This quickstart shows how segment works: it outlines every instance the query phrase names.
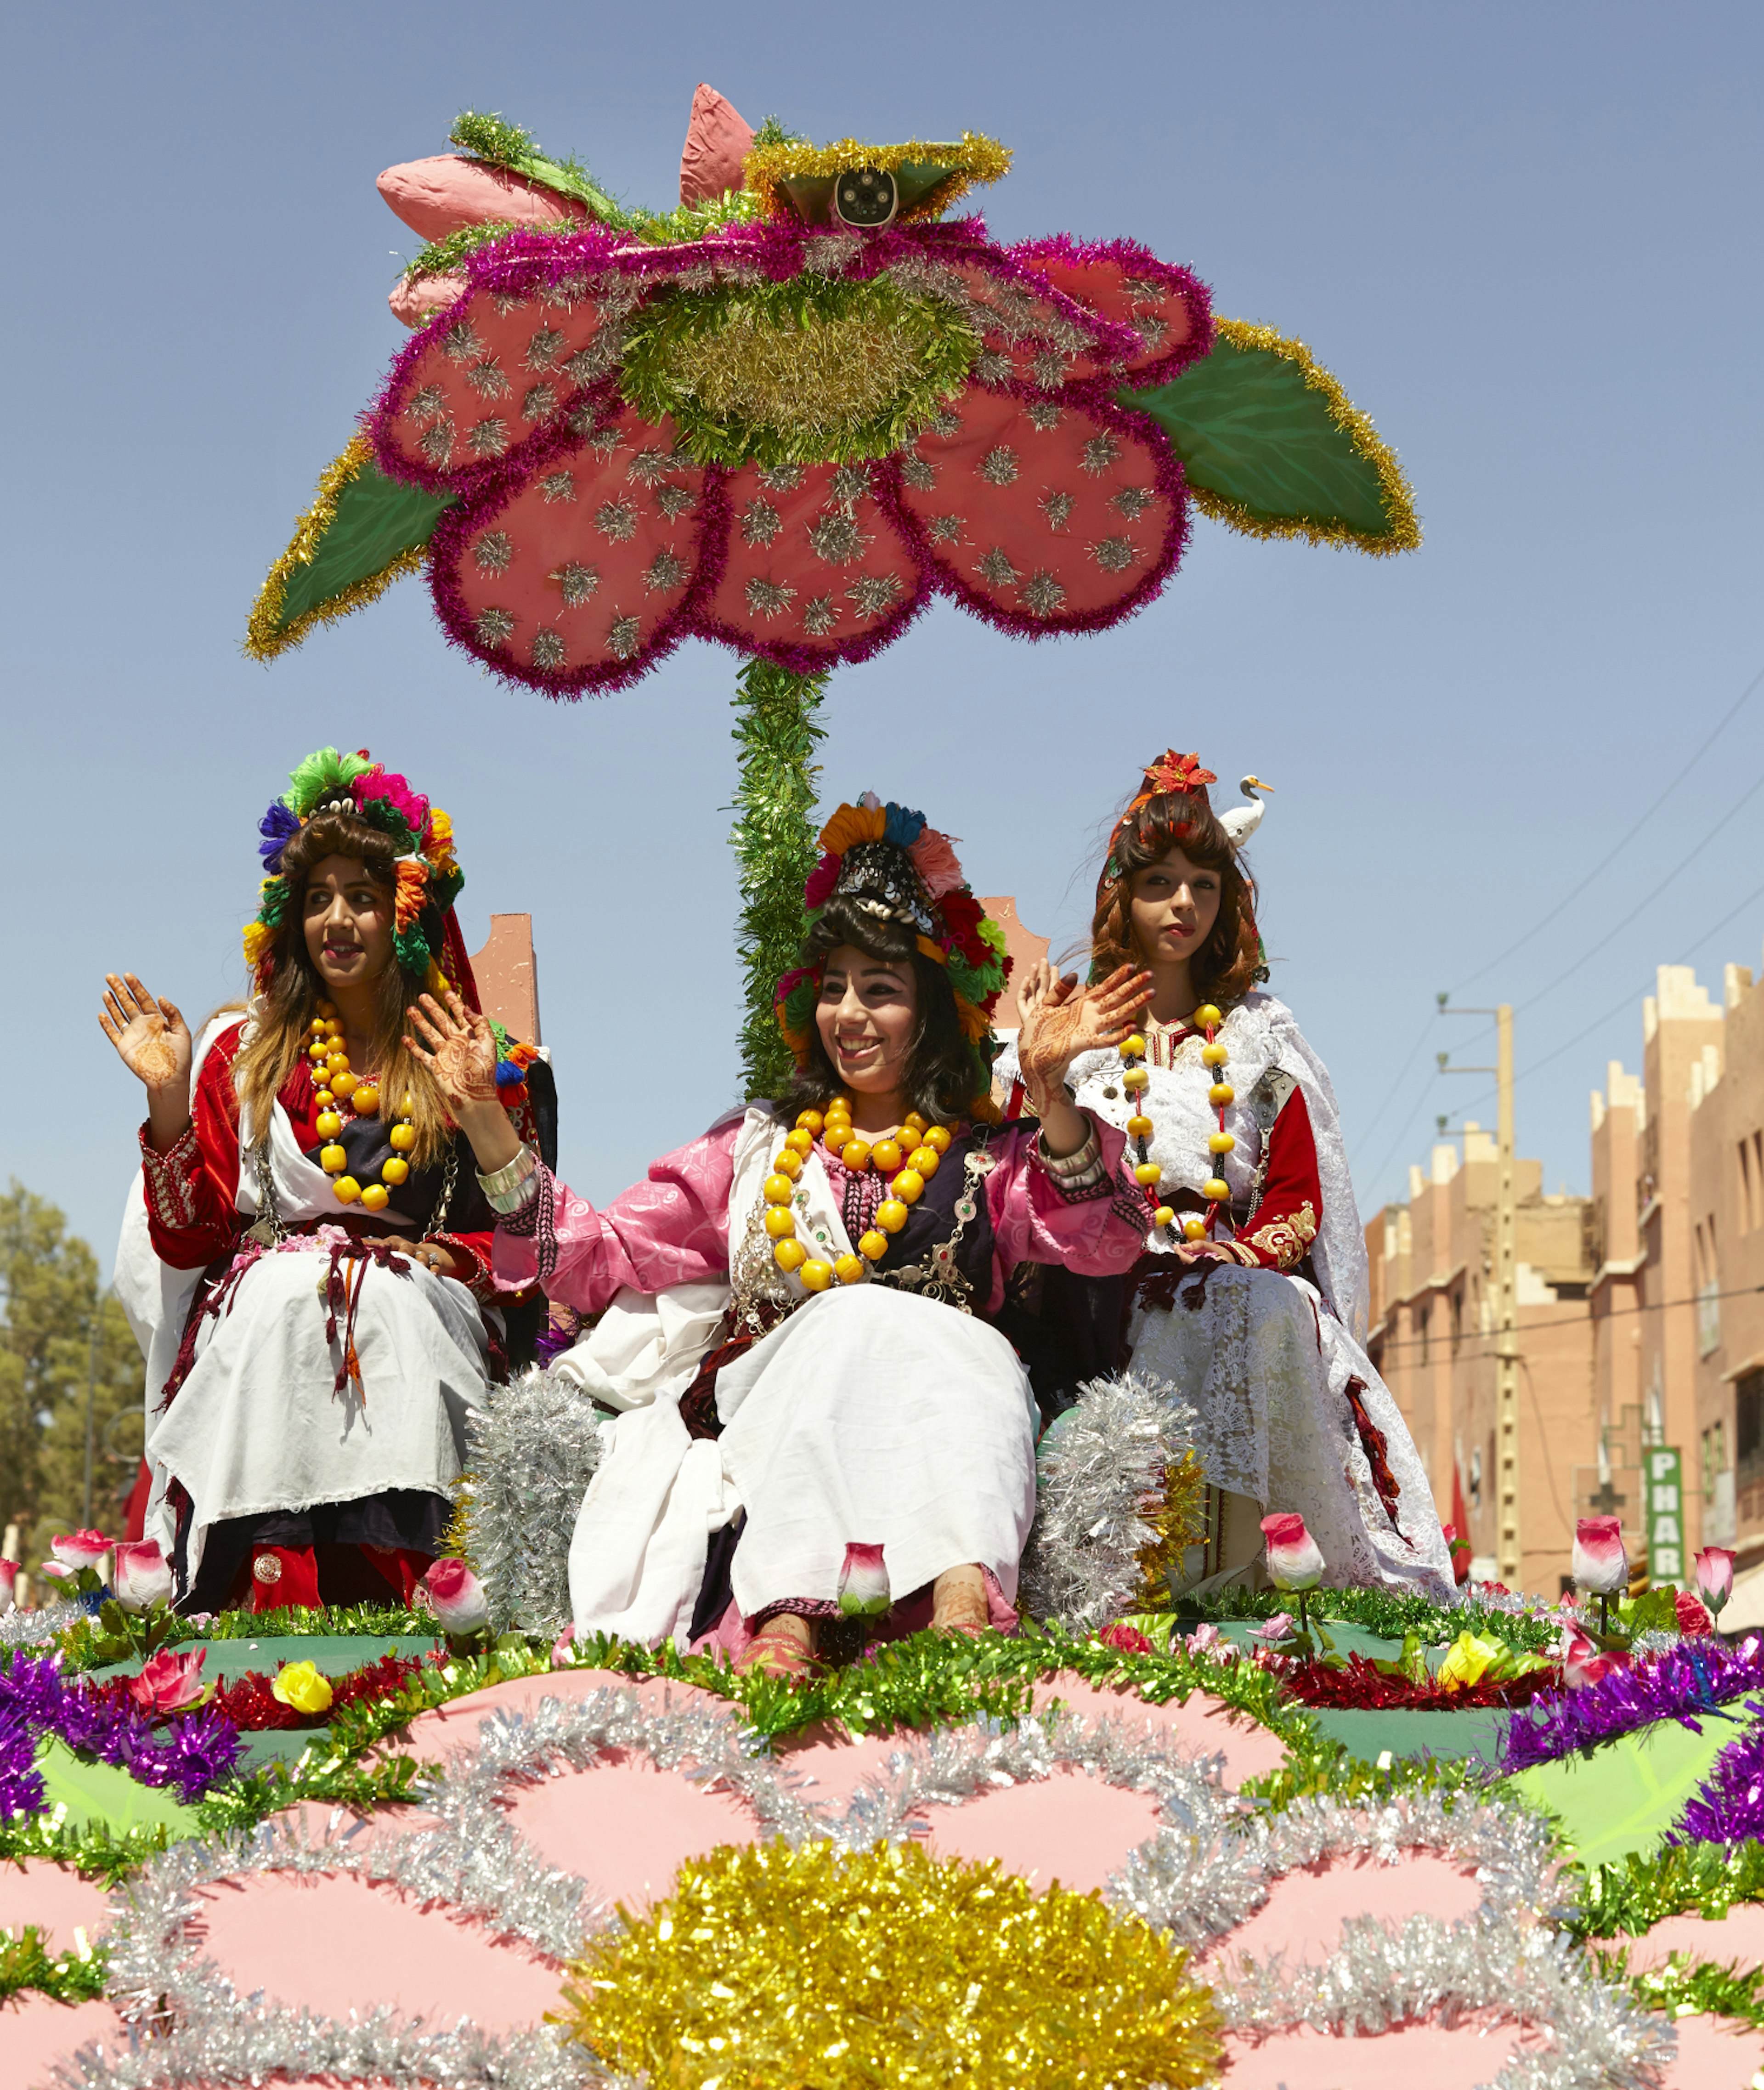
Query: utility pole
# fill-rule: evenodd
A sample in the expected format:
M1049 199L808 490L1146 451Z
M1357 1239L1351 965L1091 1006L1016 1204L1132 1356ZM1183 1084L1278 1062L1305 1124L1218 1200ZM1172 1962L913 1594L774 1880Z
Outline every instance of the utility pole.
M1519 1367L1517 1309L1516 1190L1512 1004L1491 1008L1447 1008L1447 996L1438 996L1440 1014L1494 1016L1497 1030L1497 1061L1496 1066L1449 1067L1448 1053L1436 1056L1440 1073L1494 1073L1497 1084L1497 1169L1494 1270L1496 1291L1497 1572L1502 1583L1517 1590L1522 1571L1518 1385Z

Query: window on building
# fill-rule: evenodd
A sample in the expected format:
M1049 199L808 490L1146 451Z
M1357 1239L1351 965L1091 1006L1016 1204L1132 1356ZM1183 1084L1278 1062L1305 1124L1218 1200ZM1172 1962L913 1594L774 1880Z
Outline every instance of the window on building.
M1450 1317L1450 1352L1453 1357L1457 1357L1462 1340L1464 1300L1461 1288L1456 1288L1449 1296Z
M1416 1310L1415 1324L1419 1348L1419 1362L1424 1368L1430 1361L1430 1331L1431 1302L1428 1301Z
M1758 1199L1758 1223L1764 1225L1764 1132L1756 1131L1751 1135L1751 1174Z
M1735 1385L1736 1413L1735 1464L1737 1486L1743 1486L1764 1474L1764 1370L1746 1373Z
M1758 1224L1754 1213L1753 1188L1750 1155L1750 1142L1749 1138L1740 1141L1737 1150L1739 1166L1740 1192L1739 1207L1742 1232L1749 1232Z
M1716 1475L1726 1469L1724 1422L1719 1418L1702 1433L1703 1499L1706 1503L1712 1503L1715 1498Z

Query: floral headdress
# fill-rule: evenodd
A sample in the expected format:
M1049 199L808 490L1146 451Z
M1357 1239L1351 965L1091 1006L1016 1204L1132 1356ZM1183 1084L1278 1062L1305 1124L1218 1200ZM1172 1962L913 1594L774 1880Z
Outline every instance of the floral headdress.
M1102 905L1109 884L1122 874L1118 850L1122 834L1135 815L1154 798L1161 795L1187 797L1194 801L1193 813L1196 819L1212 811L1206 786L1217 780L1215 773L1201 767L1198 754L1181 755L1169 749L1144 771L1141 787L1120 815L1112 830L1105 863L1097 884L1097 905ZM1179 821L1174 838L1178 844L1189 830L1191 822Z
M1003 928L986 914L966 881L950 837L927 826L923 813L865 794L858 804L841 804L820 833L821 861L806 884L804 897L811 924L837 891L847 893L861 910L913 928L919 953L946 969L975 1067L976 1099L987 1094L997 1044L992 1035L992 1017L1011 969ZM783 1035L800 1065L808 1058L822 970L819 964L788 971L776 985L775 1005Z

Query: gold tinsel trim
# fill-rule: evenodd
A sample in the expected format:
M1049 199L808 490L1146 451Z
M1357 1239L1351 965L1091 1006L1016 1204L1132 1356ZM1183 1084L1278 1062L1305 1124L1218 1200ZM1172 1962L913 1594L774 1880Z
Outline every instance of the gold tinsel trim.
M1204 1537L1204 1477L1191 1451L1166 1467L1163 1495L1156 1509L1140 1512L1157 1536L1136 1557L1142 1575L1135 1601L1144 1612L1165 1612L1174 1607L1170 1580L1170 1570L1179 1565L1185 1549Z
M823 147L800 144L766 144L753 148L745 160L745 184L774 216L789 217L796 214L779 185L789 177L834 177L849 168L873 167L891 172L908 161L950 167L951 174L918 201L899 212L897 222L938 216L975 185L995 183L1008 171L1013 154L998 142L979 134L964 131L958 143L915 141L881 147L848 138Z
M1017 2090L1029 2084L1089 2084L1118 2090L1185 2089L1213 2079L1222 2050L1212 1993L1184 1976L1188 1955L1141 1920L1054 1884L1041 1893L998 1865L934 1859L919 1844L842 1854L820 1840L794 1851L784 1843L718 1850L681 1865L670 1897L590 1943L564 1992L570 2033L611 2068L661 2084L752 2090L813 2085L815 2089Z
M342 492L371 458L371 449L365 436L358 435L320 475L312 505L298 518L292 540L267 577L248 620L244 652L253 659L265 662L298 645L314 626L345 617L376 599L400 577L420 570L427 556L427 545L410 546L376 573L350 583L330 598L283 626L281 620L287 582L295 566L311 564L322 538L333 523Z
M1298 367L1307 387L1324 395L1332 421L1347 436L1357 452L1371 463L1378 478L1390 527L1385 533L1372 534L1336 520L1320 522L1303 518L1273 519L1255 514L1227 497L1194 485L1188 490L1202 512L1246 534L1263 538L1302 538L1313 543L1350 544L1374 556L1387 556L1420 548L1422 535L1411 491L1391 448L1378 434L1370 418L1352 404L1336 376L1316 362L1305 343L1282 337L1270 328L1229 320L1217 321L1217 333L1238 348L1264 350Z

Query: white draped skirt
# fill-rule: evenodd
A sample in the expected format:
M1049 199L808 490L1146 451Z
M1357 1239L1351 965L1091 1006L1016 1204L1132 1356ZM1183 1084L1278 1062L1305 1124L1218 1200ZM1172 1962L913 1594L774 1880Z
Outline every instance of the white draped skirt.
M1035 1408L1026 1374L1011 1344L994 1328L950 1307L875 1284L823 1292L719 1372L716 1400L724 1431L715 1442L689 1440L674 1395L620 1416L579 1516L569 1560L573 1608L578 1633L606 1631L646 1641L683 1636L703 1576L710 1532L746 1513L732 1571L734 1599L748 1619L788 1598L833 1600L848 1543L881 1544L894 1596L902 1598L951 1567L972 1563L990 1569L1010 1598L1035 1508Z
M1306 1280L1270 1271L1216 1263L1208 1271L1199 1303L1191 1308L1194 1280L1182 1282L1174 1310L1141 1305L1129 1328L1135 1373L1168 1382L1196 1411L1195 1452L1208 1482L1252 1499L1270 1512L1299 1512L1324 1557L1326 1586L1384 1587L1449 1606L1457 1601L1449 1555L1430 1486L1402 1415L1374 1365ZM1358 1380L1367 1417L1383 1434L1398 1495L1396 1529L1376 1490L1347 1396L1350 1379Z
M465 1286L414 1263L405 1275L372 1265L361 1270L354 1335L361 1382L333 1392L342 1353L342 1315L334 1339L324 1335L328 1309L319 1291L330 1268L327 1254L294 1246L263 1256L242 1276L221 1317L204 1321L195 1364L168 1409L152 1419L146 1452L153 1473L157 1535L170 1551L164 1492L171 1478L182 1481L194 1505L187 1568L193 1581L208 1525L234 1517L354 1500L383 1490L412 1488L447 1495L462 1470L465 1416L485 1399L488 1346L476 1304Z

